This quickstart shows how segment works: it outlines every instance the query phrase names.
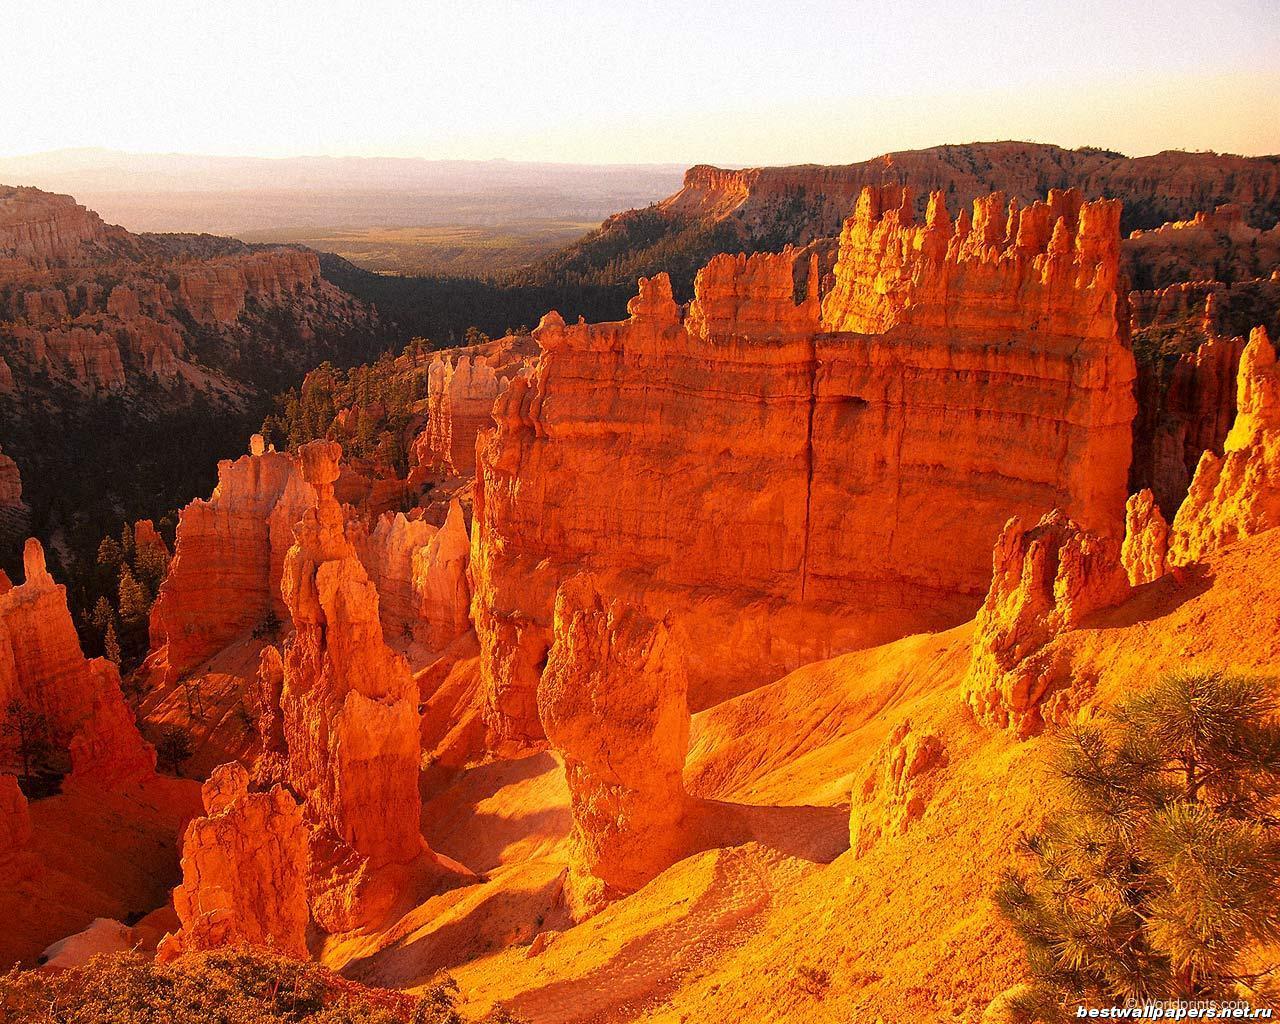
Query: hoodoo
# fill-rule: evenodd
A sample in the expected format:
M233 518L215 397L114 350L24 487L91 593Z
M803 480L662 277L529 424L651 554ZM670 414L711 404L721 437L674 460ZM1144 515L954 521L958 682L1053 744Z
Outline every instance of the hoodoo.
M567 903L575 917L587 917L607 901L635 891L680 857L686 840L682 831L688 803L682 780L689 730L684 658L666 623L652 621L636 610L601 596L592 577L579 575L566 582L557 594L554 623L555 637L538 692L538 712L551 745L564 760L573 814L572 854L566 886Z

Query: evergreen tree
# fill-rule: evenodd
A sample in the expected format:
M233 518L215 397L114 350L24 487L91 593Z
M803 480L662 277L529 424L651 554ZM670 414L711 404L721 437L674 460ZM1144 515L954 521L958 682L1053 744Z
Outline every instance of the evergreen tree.
M0 723L0 735L7 741L7 745L20 764L24 783L30 788L34 772L44 764L52 750L52 741L47 720L44 715L15 698L7 705L4 718Z
M116 630L114 624L109 622L106 628L103 643L104 656L119 668L121 662L121 650Z
M1030 970L1048 1004L1062 1005L1078 999L1218 998L1253 989L1268 972L1247 967L1245 954L1256 944L1280 941L1280 729L1273 683L1257 678L1205 672L1175 674L1119 707L1111 721L1079 726L1059 741L1050 761L1065 811L1025 844L1034 864L1031 873L1007 872L995 899L1024 941Z
M167 571L169 560L168 552L158 544L145 544L137 549L134 561L136 575L150 594L157 593Z
M144 590L127 566L122 569L118 585L119 613L121 620L126 627L133 627L146 620L149 612L149 598Z

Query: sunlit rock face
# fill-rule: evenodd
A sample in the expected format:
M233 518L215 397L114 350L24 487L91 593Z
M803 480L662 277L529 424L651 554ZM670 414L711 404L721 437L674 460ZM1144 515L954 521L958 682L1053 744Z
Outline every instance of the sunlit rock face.
M69 753L72 771L69 782L89 787L121 785L150 777L155 771L155 751L143 740L121 692L119 671L109 660L85 658L68 607L65 587L56 584L46 567L44 552L37 539L28 539L24 551L24 583L0 592L0 709L7 709L12 702L45 717L54 747Z
M1059 663L1052 641L1061 634L1078 627L1091 613L1122 603L1131 591L1122 559L1119 539L1093 534L1055 510L1028 529L1019 518L1010 519L994 548L992 582L975 624L972 659L966 680L967 698L979 719L995 726L1009 728L1023 736L1039 734L1047 722L1065 717L1069 709L1058 691L1067 681L1067 667Z
M816 272L796 289L796 252L715 258L699 273L688 308L675 304L665 275L642 281L625 322L569 325L550 313L534 334L542 352L534 368L513 379L494 405L496 429L480 436L472 545L473 617L481 644L491 748L515 751L543 742L533 697L548 648L555 587L578 570L594 571L602 588L699 637L689 650L690 705L696 709L768 681L804 662L904 634L961 622L978 608L990 582L989 551L1011 513L1034 519L1058 506L1087 529L1121 535L1133 413L1134 362L1117 319L1118 205L1059 191L1024 209L990 196L953 220L937 194L920 224L901 188L866 189L843 230L832 290L819 302Z
M182 856L183 881L174 891L174 904L182 929L166 938L159 952L164 960L187 952L254 945L297 957L306 957L308 839L299 802L279 785L266 792L249 792L249 776L238 763L219 767L204 787L205 816L192 821L185 832Z
M633 608L601 596L593 579L584 573L561 586L555 605L554 638L537 697L539 716L552 746L564 761L573 814L572 855L566 886L567 902L576 917L588 916L609 901L638 889L681 856L687 800L681 775L688 748L689 721L683 653L664 622L655 622Z
M1276 351L1264 328L1256 328L1239 361L1236 419L1225 441L1221 457L1208 450L1203 454L1187 495L1171 525L1168 547L1169 559L1174 565L1197 561L1210 552L1280 525L1280 369L1277 365Z
M150 615L151 648L166 646L168 667L175 673L187 672L238 637L257 628L271 615L286 623L289 613L279 593L285 554L293 543L293 527L316 501L313 489L305 482L293 455L266 450L261 437L255 435L248 455L218 463L218 483L210 499L192 501L180 514L174 557Z

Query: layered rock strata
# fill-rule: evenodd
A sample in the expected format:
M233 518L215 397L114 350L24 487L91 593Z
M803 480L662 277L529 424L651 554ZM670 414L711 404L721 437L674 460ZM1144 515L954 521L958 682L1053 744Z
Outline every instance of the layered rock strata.
M513 380L494 405L495 430L480 437L472 538L473 616L482 646L488 721L495 748L512 749L541 742L532 699L550 638L552 603L558 582L581 569L595 571L602 587L663 615L668 608L701 641L690 653L690 703L697 709L814 659L909 632L962 622L980 603L991 576L984 556L1011 512L1033 518L1061 506L1086 527L1119 537L1126 493L1134 365L1117 318L1118 205L1061 193L1020 211L996 196L953 221L937 195L923 225L911 221L909 196L890 188L866 191L843 235L833 289L820 307L815 273L796 302L794 253L716 258L700 273L687 311L675 304L665 275L643 281L623 323L567 325L552 312L534 333L542 352L535 368Z

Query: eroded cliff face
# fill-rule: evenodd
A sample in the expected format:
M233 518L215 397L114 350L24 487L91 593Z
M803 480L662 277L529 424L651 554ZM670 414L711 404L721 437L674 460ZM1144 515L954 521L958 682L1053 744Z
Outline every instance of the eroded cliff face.
M1224 443L1221 457L1208 450L1203 454L1187 495L1171 525L1168 547L1169 563L1176 565L1197 561L1212 551L1280 525L1280 376L1275 349L1264 328L1255 328L1240 359L1236 419Z
M411 444L411 481L419 482L440 476L470 477L475 471L476 436L491 426L494 400L505 388L510 379L528 368L536 349L528 337L509 336L487 343L436 355L427 370L426 423Z
M24 188L0 188L0 282L6 285L0 303L0 337L7 341L0 391L23 392L44 375L90 394L172 387L180 380L187 387L234 403L245 391L237 376L241 356L255 353L279 325L253 319L268 311L292 321L291 351L282 351L283 361L295 362L324 347L320 334L367 331L377 323L371 311L321 279L317 255L297 248L252 248L232 240L178 236L137 236L108 224L69 198Z
M1181 282L1218 281L1229 285L1240 281L1268 276L1280 263L1280 223L1265 230L1248 226L1243 206L1237 202L1198 212L1191 219L1170 222L1151 230L1132 232L1122 245L1122 266L1135 289L1159 289Z
M248 455L218 463L218 485L209 499L192 501L180 514L173 561L152 609L150 626L152 650L165 647L167 668L174 674L186 673L238 637L256 629L272 614L282 623L288 623L288 610L279 592L285 555L293 543L293 527L316 501L315 491L305 481L292 455L266 450L260 437L255 435Z
M289 956L307 957L306 930L309 919L306 885L309 853L307 832L298 802L279 785L264 792L249 792L249 774L238 763L219 767L204 787L205 816L189 823L182 844L182 882L174 891L172 900L182 928L166 937L158 952L162 962L189 952L241 946L266 947Z
M155 752L142 738L120 690L119 672L108 660L84 658L68 607L65 588L55 583L46 567L43 549L35 539L28 540L24 552L24 583L0 593L0 709L15 701L27 709L45 716L54 748L70 755L71 784L99 787L135 782L154 774Z
M1136 389L1139 411L1134 423L1134 452L1130 489L1151 488L1165 516L1172 518L1185 495L1202 453L1208 450L1219 456L1236 411L1236 381L1238 365L1251 328L1262 325L1271 333L1280 328L1280 270L1265 277L1235 280L1231 285L1219 280L1200 280L1171 285L1154 291L1135 291L1130 294L1131 328L1138 369ZM1229 260L1235 250L1229 239L1213 251L1215 264Z
M572 853L565 888L566 901L575 918L586 918L610 901L638 889L682 856L687 805L682 773L688 747L689 721L683 656L666 623L653 621L635 609L603 597L589 574L572 577L560 589L556 599L553 643L537 694L538 712L552 747L564 761L573 814Z
M409 880L415 863L431 856L419 832L418 776L420 765L418 693L407 663L383 642L378 594L344 532L344 514L333 493L341 450L333 442L312 442L298 452L303 475L316 494L315 506L301 518L285 563L282 591L296 631L284 644L280 701L289 783L304 799L303 813L310 835L311 864L308 887L314 919L328 931L346 931L379 923Z
M911 221L909 198L893 188L865 192L843 235L833 289L820 309L814 273L801 300L794 299L794 253L716 258L699 274L687 312L675 304L665 275L642 282L626 322L568 325L551 313L534 333L542 352L535 369L513 380L494 407L497 430L480 437L471 563L491 737L501 750L541 742L531 700L550 639L553 596L560 581L582 568L598 573L601 587L661 616L668 611L700 641L690 651L690 704L696 709L760 684L806 661L910 632L962 622L979 604L991 577L985 555L1011 512L1034 518L1059 505L1088 527L1119 537L1126 493L1134 368L1117 321L1117 206L1062 193L1021 212L991 198L953 224L938 196L922 226Z
M994 549L991 587L975 622L973 655L965 682L968 701L981 721L1016 731L1020 736L1039 735L1048 720L1061 724L1074 709L1073 703L1086 694L1068 688L1070 673L1053 641L1060 635L1077 627L1094 612L1123 602L1131 590L1121 559L1120 540L1093 534L1055 510L1029 529L1016 517L1008 522Z

